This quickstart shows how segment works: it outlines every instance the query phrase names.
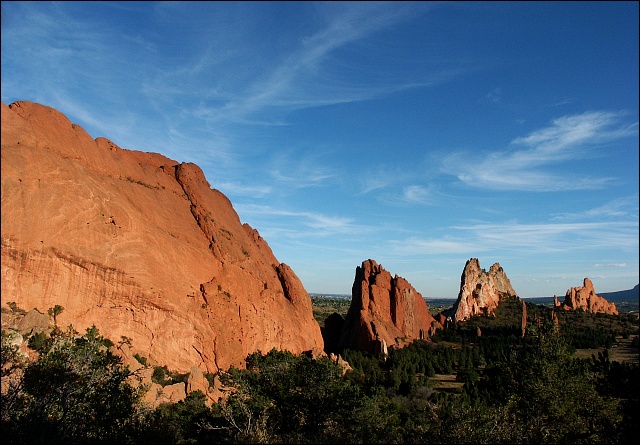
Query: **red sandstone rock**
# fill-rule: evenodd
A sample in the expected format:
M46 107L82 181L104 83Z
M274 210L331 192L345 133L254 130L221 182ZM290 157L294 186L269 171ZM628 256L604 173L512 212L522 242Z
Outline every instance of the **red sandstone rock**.
M443 327L430 315L426 301L405 279L397 275L393 276L380 265L370 259L363 262L361 267L357 267L352 292L352 300L343 325L339 346L340 350L347 348L365 351L375 354L385 354L388 347L402 347L417 339L428 339L430 331Z
M599 312L614 315L618 315L618 311L615 304L608 301L604 298L596 294L593 284L589 278L584 278L582 287L574 287L567 290L563 304L559 302L557 296L554 295L554 307L566 310L575 310L582 309L588 312L597 313Z
M493 264L488 272L480 268L479 259L472 258L466 262L461 278L460 289L457 300L451 309L445 311L445 315L450 317L456 322L465 320L475 315L484 314L493 314L500 301L517 295L503 269L498 263Z
M556 313L554 308L551 315L552 322L554 326L554 329L557 333L559 329L559 321Z
M71 324L81 333L94 323L102 335L115 341L124 336L130 338L132 351L174 371L189 372L193 366L212 373L234 366L244 368L244 359L250 353L274 348L299 353L310 350L323 351L323 342L319 326L313 317L310 298L295 273L287 265L279 263L258 232L240 221L229 200L222 193L211 188L199 166L176 162L159 154L125 150L105 138L93 139L81 128L50 107L28 102L18 102L1 108L2 252L2 302L15 302L27 311L34 308L44 314L57 304L65 308L56 320L61 327ZM166 398L174 399L177 389Z
M526 303L523 299L522 302L522 308L521 329L521 336L524 338L526 334L527 320L527 314Z

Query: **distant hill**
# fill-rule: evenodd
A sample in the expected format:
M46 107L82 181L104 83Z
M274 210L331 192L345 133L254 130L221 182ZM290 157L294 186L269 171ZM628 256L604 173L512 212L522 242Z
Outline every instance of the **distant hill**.
M617 303L622 302L636 302L640 300L640 288L638 284L632 289L627 290L605 293L599 293L600 296L606 299L611 302Z

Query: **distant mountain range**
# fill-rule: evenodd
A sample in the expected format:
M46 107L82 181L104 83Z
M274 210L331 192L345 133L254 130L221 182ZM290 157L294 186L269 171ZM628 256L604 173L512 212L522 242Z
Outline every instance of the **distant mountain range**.
M640 285L636 285L634 288L626 290L604 293L598 293L598 295L613 303L628 302L636 302L640 301ZM309 293L310 297L321 298L351 299L351 294L335 294ZM530 298L526 298L526 301L540 304L553 303L553 297L534 297ZM439 299L427 298L425 299L429 304L444 305L454 302L456 298L444 299ZM559 299L563 299L560 295Z
M605 293L599 293L600 296L604 298L613 303L626 302L640 301L640 285L636 285L634 288L627 290Z

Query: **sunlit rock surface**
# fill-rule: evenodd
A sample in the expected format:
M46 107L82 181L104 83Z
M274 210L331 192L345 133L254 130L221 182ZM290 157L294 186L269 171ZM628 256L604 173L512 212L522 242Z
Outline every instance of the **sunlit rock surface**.
M573 287L567 290L564 301L561 304L554 294L554 307L566 310L575 310L582 309L588 312L597 313L599 312L614 315L618 315L618 311L615 304L596 294L592 281L588 278L584 278L582 287Z
M488 272L481 268L478 258L471 258L466 263L461 278L460 290L456 301L451 309L445 311L445 316L456 322L466 320L475 315L488 314L493 314L501 301L517 295L503 269L498 262L493 264Z
M365 351L375 354L385 353L390 346L402 347L417 339L428 339L436 329L443 327L430 314L425 299L405 279L397 275L393 276L373 260L369 259L363 262L356 270L352 291L352 300L343 325L339 345L340 350L347 348Z
M159 154L125 150L103 137L95 139L53 108L29 102L17 102L10 105L2 104L1 140L2 220L2 303L15 302L20 309L37 309L42 315L57 304L65 308L57 318L58 326L72 325L80 332L94 324L102 335L115 341L123 337L131 339L131 351L178 372L188 372L194 367L212 373L231 366L244 367L244 359L249 353L277 348L297 353L324 349L319 326L314 319L309 296L293 270L277 260L268 245L256 230L241 222L227 197L211 188L199 166L177 162ZM203 382L191 381L194 388Z

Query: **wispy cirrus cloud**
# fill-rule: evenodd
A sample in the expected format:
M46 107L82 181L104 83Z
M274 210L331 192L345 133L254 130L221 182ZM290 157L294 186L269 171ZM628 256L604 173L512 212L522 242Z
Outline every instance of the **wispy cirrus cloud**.
M516 223L502 224L482 224L454 227L455 228L472 234L474 239L481 244L490 248L507 249L512 250L525 248L529 251L544 252L578 250L606 247L610 248L633 249L638 247L638 221L634 222L616 222L523 224Z
M564 213L557 215L552 218L553 221L574 220L588 218L628 218L630 217L638 219L638 195L617 198L608 202L603 205L577 213Z
M627 263L609 263L607 264L596 264L592 267L597 268L625 268L629 267Z
M319 153L300 153L292 149L290 150L282 150L273 154L266 168L271 178L279 185L294 189L323 186L329 181L339 176L338 172L335 168L327 166L327 163L322 163L323 154Z
M255 185L255 186L236 183L234 182L220 182L216 184L216 188L222 191L222 192L231 196L243 196L256 197L260 198L270 194L272 191L272 187L264 185Z
M497 190L546 191L599 189L612 182L615 178L605 177L577 177L573 175L557 175L552 172L554 166L562 162L594 155L593 147L638 134L638 123L622 123L624 113L597 111L566 116L553 120L550 126L533 132L526 136L514 139L510 145L515 149L506 149L492 152L482 157L459 152L446 157L443 162L443 171L456 177L468 186Z
M405 186L400 190L396 190L393 192L386 192L377 197L382 203L399 206L431 205L434 201L434 196L433 187L429 185L426 186L422 185L413 184L411 185Z
M404 200L410 203L414 203L425 204L431 202L432 198L432 194L430 188L419 185L411 185L403 188L403 196Z
M467 254L485 251L483 247L462 238L446 237L441 239L435 238L430 238L410 237L403 240L390 242L391 251L396 255L404 256L417 255Z
M638 221L631 222L567 223L529 224L510 223L496 224L487 223L450 227L458 235L448 235L442 238L427 237L429 238L412 237L391 243L395 253L405 255L420 255L470 253L475 254L480 253L506 251L525 251L529 253L543 253L576 251L605 248L629 250L638 250Z
M246 204L240 204L235 206L237 212L245 217L248 216L254 218L270 218L270 224L264 227L270 227L269 231L278 231L278 233L286 233L289 238L319 237L342 234L354 234L369 230L365 227L355 224L352 218L337 216L330 216L315 212L293 211L278 209L266 205Z
M210 54L194 62L192 69L181 67L174 72L168 71L155 79L160 83L169 82L175 84L176 79L183 79L186 71L196 74L209 71L209 76L217 80L212 83L212 95L204 91L198 91L198 96L213 99L204 101L198 112L198 118L204 119L209 125L223 125L231 123L247 125L283 125L282 114L293 110L366 100L410 88L414 88L440 82L459 74L456 70L448 69L430 73L423 79L416 81L389 79L385 82L376 82L367 70L377 66L354 64L352 68L359 71L346 78L343 71L349 62L336 57L335 53L382 30L392 27L403 21L412 19L433 7L428 5L390 2L373 2L368 4L332 3L320 3L315 5L318 20L314 22L307 35L298 35L289 41L284 50L267 58L262 54L244 54L245 49L256 45L246 45L242 48L228 48L216 46L215 53L234 54L243 53L243 57L255 60L259 64L238 74L245 81L239 85L227 71L234 65L245 68L246 62L232 59L235 64L227 63L220 65L216 57ZM148 87L153 91L166 89L161 86ZM221 43L220 35L212 39Z
M638 130L638 123L627 125L619 125L623 113L597 111L599 112L588 112L578 115L564 116L554 120L552 126L536 131L524 137L518 138L512 141L513 144L533 147L533 152L522 154L522 160L543 163L547 162L549 154L566 158L572 158L575 154L573 150L579 150L586 145L593 145L637 134Z

